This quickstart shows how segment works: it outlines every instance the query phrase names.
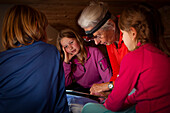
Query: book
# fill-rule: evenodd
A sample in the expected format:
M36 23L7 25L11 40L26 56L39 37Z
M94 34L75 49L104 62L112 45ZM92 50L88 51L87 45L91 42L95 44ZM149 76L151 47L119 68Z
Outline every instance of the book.
M99 98L104 98L105 99L107 97L95 95L91 95L91 94L78 91L72 90L66 90L66 93L69 94L73 95L80 96L92 99L97 101L100 102Z

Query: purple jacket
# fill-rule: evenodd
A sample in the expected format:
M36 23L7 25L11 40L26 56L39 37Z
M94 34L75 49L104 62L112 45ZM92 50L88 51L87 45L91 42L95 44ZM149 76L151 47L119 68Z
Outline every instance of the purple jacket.
M111 93L108 97L104 104L106 108L113 111L117 111L129 106L136 104L136 112L139 113L151 113L155 112L160 113L170 113L170 72L169 74L170 66L170 60L166 55L156 48L150 44L145 44L138 49L127 54L123 59L121 63L119 75L115 82L115 86ZM136 90L133 94L129 96L128 94L130 93L133 88L136 88Z
M77 83L84 87L85 88L90 88L94 83L98 83L107 82L109 81L112 75L112 73L108 63L106 59L99 49L94 47L86 47L87 55L87 59L84 65L84 66L79 63L77 59L74 59L74 63L76 64L76 69L74 73L73 71L73 76ZM65 85L67 86L71 84L72 83L72 79L70 75L71 69L71 64L72 63L68 64L64 62L63 61L63 65L65 74Z

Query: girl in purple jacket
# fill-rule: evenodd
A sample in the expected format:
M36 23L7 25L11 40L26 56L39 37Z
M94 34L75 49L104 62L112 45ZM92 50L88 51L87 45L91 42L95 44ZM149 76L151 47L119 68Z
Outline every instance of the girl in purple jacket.
M136 112L139 113L170 113L170 92L169 88L170 84L170 73L169 75L170 60L168 56L169 55L169 51L165 43L163 43L163 27L161 22L161 18L159 16L159 12L155 9L147 5L135 5L123 11L122 15L120 17L119 22L119 26L123 34L123 41L127 47L131 52L126 55L123 59L121 63L120 68L119 77L116 79L114 87L112 91L106 100L104 105L98 104L86 104L83 109L82 113L112 113L116 111L130 113ZM129 95L133 88L137 89L133 94Z
M79 36L80 35L71 29L63 29L59 34L57 40L57 47L61 54L61 56L63 59L63 64L65 75L65 84L67 88L73 88L71 89L82 91L89 92L89 88L95 83L99 83L108 82L110 79L112 75L111 70L108 64L106 59L99 49L98 49L94 47L90 47L84 46L84 44L82 38ZM75 85L76 83L76 87Z

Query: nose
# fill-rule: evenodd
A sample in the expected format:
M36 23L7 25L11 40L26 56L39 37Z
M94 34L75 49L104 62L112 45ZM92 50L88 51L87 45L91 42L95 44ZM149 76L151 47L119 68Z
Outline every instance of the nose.
M70 51L71 50L74 48L70 45L68 46Z
M100 40L96 38L94 40L96 45L98 45L100 42Z

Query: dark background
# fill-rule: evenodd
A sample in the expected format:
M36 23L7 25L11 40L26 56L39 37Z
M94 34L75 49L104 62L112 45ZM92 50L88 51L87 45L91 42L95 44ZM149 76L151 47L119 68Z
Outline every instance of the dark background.
M78 26L77 21L78 17L82 10L84 8L89 4L90 0L0 0L0 32L1 32L2 22L4 14L5 14L6 10L15 4L25 4L33 7L38 9L44 13L45 13L49 22L49 25L47 29L47 34L49 38L50 39L48 43L50 43L54 45L56 44L57 32L61 29L67 26L73 28L78 31L81 35L84 35L84 31ZM135 3L144 2L145 2L155 7L160 11L164 25L165 29L165 38L166 42L170 48L170 0L101 0L104 2L108 3L109 8L110 12L116 15L119 15L124 8L131 5ZM99 47L105 54L105 47L103 46L96 46ZM1 43L0 46L0 51L4 51ZM1 41L1 33L0 34L0 43Z

